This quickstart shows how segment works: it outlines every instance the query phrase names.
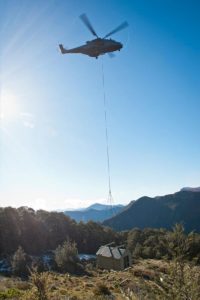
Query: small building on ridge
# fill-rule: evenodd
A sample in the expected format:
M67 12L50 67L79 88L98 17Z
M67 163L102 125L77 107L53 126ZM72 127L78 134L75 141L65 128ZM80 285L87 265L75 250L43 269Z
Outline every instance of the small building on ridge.
M132 262L131 255L130 251L125 248L124 245L116 246L111 246L114 244L112 243L100 247L96 254L97 258L97 266L100 268L109 270L113 269L114 270L123 270L128 267L131 266Z

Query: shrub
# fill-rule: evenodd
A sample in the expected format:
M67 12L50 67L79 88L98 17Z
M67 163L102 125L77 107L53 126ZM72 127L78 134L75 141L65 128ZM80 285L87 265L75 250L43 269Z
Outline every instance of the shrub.
M72 273L76 272L78 265L79 260L78 256L78 252L75 243L68 240L63 243L63 245L59 245L55 251L55 261L59 270L63 272L67 272Z
M21 293L18 289L12 288L10 289L9 289L5 291L0 291L0 298L1 300L6 299L19 299L19 297L21 294Z
M94 290L94 295L98 296L105 295L111 295L111 293L107 286L105 284L101 283L97 285Z
M168 285L166 289L167 292L166 299L182 300L183 299L199 300L200 290L200 273L197 267L193 266L192 263L187 262L188 250L188 245L183 226L180 224L176 224L174 227L172 232L169 237L169 252L171 255L172 259L170 263L169 274L169 281Z
M48 300L48 287L49 277L47 272L41 273L40 273L36 271L32 271L31 274L31 280L32 284L36 287L36 299L41 300Z

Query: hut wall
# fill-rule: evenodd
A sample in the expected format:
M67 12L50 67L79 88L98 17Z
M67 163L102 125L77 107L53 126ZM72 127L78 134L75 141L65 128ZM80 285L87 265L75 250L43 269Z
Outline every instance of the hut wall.
M123 268L123 260L121 259L113 259L112 257L110 258L101 256L97 256L97 266L101 268L111 270L109 269L118 270L122 270Z

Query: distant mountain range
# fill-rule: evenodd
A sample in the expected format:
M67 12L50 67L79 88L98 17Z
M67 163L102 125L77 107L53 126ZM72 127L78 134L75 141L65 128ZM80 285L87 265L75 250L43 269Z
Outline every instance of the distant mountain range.
M104 204L97 203L93 204L88 207L84 209L83 210L87 211L92 209L100 211L104 210L108 210L118 207L116 208L121 208L119 207L123 208L124 206L120 204L118 205L110 205Z
M187 191L196 192L200 192L200 187L195 187L197 188L193 187L185 187L180 190L182 191Z
M186 231L190 231L194 230L200 232L200 188L189 188L187 187L176 193L164 196L154 197L156 198L146 197L146 196L138 199L137 201L133 201L127 206L119 213L115 216L103 222L104 225L109 226L117 230L126 230L131 229L135 227L142 228L148 227L155 228L165 228L169 229L176 223L183 223Z
M84 208L77 210L68 210L64 211L64 214L70 217L76 221L79 222L81 221L86 222L91 220L94 221L98 222L102 222L107 219L120 212L125 207L122 205L115 205L113 206L96 203L86 208Z

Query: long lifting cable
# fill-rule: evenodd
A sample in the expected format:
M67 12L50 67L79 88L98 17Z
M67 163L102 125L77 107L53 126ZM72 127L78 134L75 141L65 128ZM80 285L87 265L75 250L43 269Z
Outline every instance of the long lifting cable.
M108 184L108 201L111 206L114 215L113 206L113 200L111 188L111 183L110 166L110 155L109 146L108 129L107 112L107 106L105 88L105 79L104 72L103 57L102 60L102 78L103 90L103 94L104 112L105 130L106 147L107 161L107 166Z

